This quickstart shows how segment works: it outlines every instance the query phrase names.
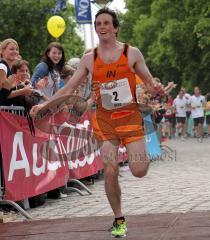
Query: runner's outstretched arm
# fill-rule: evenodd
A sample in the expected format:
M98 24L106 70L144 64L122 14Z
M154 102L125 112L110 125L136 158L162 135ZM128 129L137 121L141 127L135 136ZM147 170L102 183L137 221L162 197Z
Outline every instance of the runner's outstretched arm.
M64 88L59 89L49 100L41 104L33 106L30 112L31 115L34 119L39 110L40 111L44 106L45 108L48 104L50 107L50 103L53 102L55 103L57 99L58 99L63 96L69 96L73 95L75 89L77 88L84 78L86 78L88 73L85 62L87 61L86 58L88 58L84 56L81 60L77 69L70 81L66 84Z
M131 47L131 57L133 58L134 62L133 68L134 68L136 74L141 78L145 85L148 90L153 94L158 93L162 94L164 93L164 89L162 84L161 83L156 81L151 74L146 64L143 56L139 49L133 47L132 49Z

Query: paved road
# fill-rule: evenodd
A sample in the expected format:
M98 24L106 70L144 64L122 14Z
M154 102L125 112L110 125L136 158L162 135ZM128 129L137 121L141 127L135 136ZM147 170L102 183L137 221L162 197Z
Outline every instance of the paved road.
M205 210L210 210L210 188L209 184L210 180L210 139L204 139L204 143L198 143L196 139L189 139L185 142L175 139L165 143L173 150L165 161L158 161L151 164L148 175L142 179L137 179L131 175L127 166L122 167L120 171L120 180L122 188L123 207L125 215L139 214L158 213L185 212ZM103 183L103 179L95 181L95 184L90 186L93 195L80 196L76 193L69 194L67 198L56 200L47 200L44 206L28 210L29 214L35 219L54 218L90 216L112 215L111 211L104 192ZM23 219L20 215L17 220Z

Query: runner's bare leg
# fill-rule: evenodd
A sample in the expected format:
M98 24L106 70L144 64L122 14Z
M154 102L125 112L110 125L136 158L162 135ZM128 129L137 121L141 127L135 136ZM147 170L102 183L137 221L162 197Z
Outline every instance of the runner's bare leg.
M138 178L144 177L147 173L149 166L149 160L148 156L146 152L146 148L145 141L146 140L142 139L140 140L126 144L127 154L128 152L128 157L129 167L132 173L135 177L140 177Z
M105 191L109 202L116 218L122 217L121 204L121 191L118 179L119 170L118 163L117 158L118 160L118 154L119 142L117 141L104 141L102 146L101 149L101 154L104 164L105 184Z

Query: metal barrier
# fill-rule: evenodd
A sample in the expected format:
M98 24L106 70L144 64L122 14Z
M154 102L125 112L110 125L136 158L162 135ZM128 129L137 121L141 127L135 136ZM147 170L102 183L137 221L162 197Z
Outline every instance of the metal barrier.
M32 219L32 217L21 207L16 203L13 201L9 200L5 200L3 199L4 191L4 184L3 171L3 167L1 167L0 170L0 205L8 205L12 206L19 212L27 219ZM21 116L25 116L25 108L21 106L0 106L0 111L9 112L16 115ZM24 208L29 208L28 198L22 201ZM4 166L3 165L2 161L2 157L1 155L0 157L0 165ZM0 150L0 156L1 154L1 152Z
M4 111L5 112L9 112L16 115L21 116L25 116L25 108L21 106L0 106L0 110Z

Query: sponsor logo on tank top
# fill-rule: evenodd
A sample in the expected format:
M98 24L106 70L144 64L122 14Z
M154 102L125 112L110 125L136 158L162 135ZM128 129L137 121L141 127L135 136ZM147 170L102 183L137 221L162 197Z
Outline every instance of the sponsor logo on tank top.
M104 89L110 90L115 88L117 86L117 82L115 81L110 82L101 84L101 88Z
M104 68L104 65L102 64L100 64L95 66L97 67L95 68L99 69Z
M116 75L116 70L112 71L111 70L107 71L106 77L109 78L117 76Z
M123 67L127 66L125 63L123 64L117 64L117 69L119 67Z

